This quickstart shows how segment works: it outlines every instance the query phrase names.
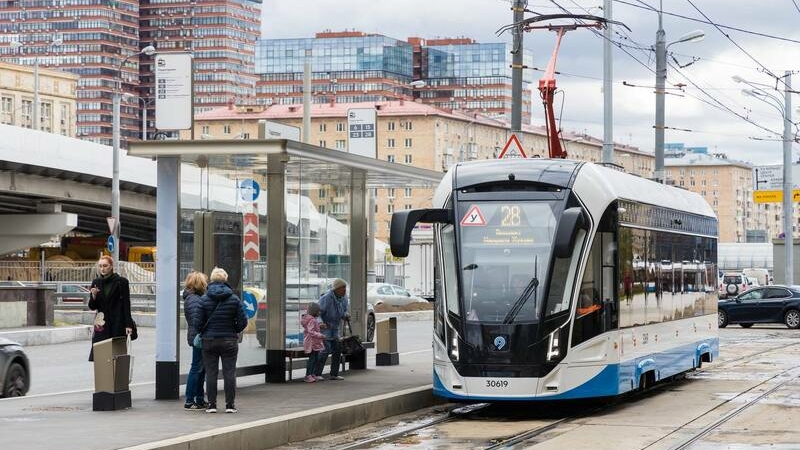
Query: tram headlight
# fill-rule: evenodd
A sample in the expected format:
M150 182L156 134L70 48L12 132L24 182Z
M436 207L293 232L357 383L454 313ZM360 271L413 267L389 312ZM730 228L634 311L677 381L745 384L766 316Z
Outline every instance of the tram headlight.
M458 361L459 359L458 338L458 334L448 321L447 326L447 332L448 330L447 339L448 344L447 346L450 357L453 361Z
M558 328L549 335L548 348L546 356L546 361L553 361L558 359L560 354L559 347L559 340L560 328Z

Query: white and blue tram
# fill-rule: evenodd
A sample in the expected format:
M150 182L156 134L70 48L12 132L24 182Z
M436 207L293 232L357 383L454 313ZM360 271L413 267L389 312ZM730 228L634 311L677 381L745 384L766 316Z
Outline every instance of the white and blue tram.
M394 256L406 256L411 232L417 222L433 223L436 247L435 304L433 343L433 388L436 395L457 400L553 400L616 396L692 370L718 356L717 303L717 220L711 208L699 195L594 164L560 159L518 159L461 162L450 169L436 190L432 208L396 212L392 217L390 243Z

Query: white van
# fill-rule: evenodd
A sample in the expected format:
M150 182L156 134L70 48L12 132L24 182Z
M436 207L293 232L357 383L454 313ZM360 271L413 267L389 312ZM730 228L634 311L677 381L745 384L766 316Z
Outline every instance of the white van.
M759 285L764 286L770 284L770 277L769 273L767 269L759 268L745 268L742 272L746 277L750 278L754 278L758 280Z

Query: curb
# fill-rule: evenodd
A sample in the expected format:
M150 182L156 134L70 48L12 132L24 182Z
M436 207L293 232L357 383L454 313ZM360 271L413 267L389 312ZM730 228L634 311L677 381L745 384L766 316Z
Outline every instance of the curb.
M128 447L121 450L178 450L223 448L229 450L259 450L305 440L353 428L389 417L444 403L446 401L433 396L431 384L402 391L349 402L330 407L325 407L247 423L224 427L174 438Z
M75 325L71 326L40 328L27 329L8 331L0 331L0 337L4 337L16 342L23 346L29 346L46 345L63 343L90 340L92 335L92 327L88 325Z

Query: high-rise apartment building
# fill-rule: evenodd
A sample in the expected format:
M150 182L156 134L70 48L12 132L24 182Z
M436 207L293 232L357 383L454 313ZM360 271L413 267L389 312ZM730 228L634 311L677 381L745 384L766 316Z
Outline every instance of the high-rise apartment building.
M312 103L348 103L371 102L414 98L443 109L475 112L509 122L511 114L511 44L497 43L482 44L467 38L427 40L415 37L403 41L385 36L354 31L336 32L325 31L310 38L260 40L257 45L256 72L259 77L257 93L260 104L299 104L303 102L303 77L305 64L309 61L312 74ZM531 74L526 72L523 79L522 121L529 124L531 117ZM532 52L526 51L523 58L525 64L532 67Z
M255 41L259 34L261 0L193 0L189 1L155 0L19 0L15 1L0 1L0 58L19 64L65 70L78 75L77 137L108 145L112 145L112 98L116 90L126 95L120 109L121 141L140 138L142 107L150 107L149 117L153 119L153 59L137 54L148 45L153 45L157 52L192 51L194 56L194 87L197 109L224 105L236 97L252 95L254 86L253 70ZM154 130L154 120L148 124L148 130Z

